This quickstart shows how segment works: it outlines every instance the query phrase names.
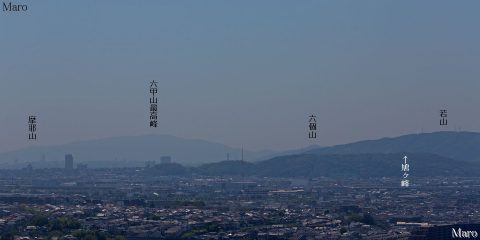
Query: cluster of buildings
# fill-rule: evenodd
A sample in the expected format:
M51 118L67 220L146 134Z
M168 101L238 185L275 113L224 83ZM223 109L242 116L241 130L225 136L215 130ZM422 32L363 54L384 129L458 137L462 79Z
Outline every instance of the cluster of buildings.
M401 188L398 184L398 179L389 178L369 179L330 179L326 178L302 179L269 178L261 177L219 177L205 176L171 177L159 176L142 168L104 169L73 168L73 158L66 156L66 169L0 170L0 233L19 239L86 239L87 235L103 236L107 239L420 239L437 226L462 223L480 223L479 207L480 203L480 178L445 178L413 179L411 187Z

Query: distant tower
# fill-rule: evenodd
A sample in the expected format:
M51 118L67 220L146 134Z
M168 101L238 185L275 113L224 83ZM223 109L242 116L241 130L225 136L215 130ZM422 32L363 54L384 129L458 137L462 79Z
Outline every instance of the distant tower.
M73 155L71 154L66 154L65 157L65 169L68 170L73 170Z
M242 145L241 156L241 161L245 160L244 159L244 150Z
M227 153L227 161L229 161L229 153Z

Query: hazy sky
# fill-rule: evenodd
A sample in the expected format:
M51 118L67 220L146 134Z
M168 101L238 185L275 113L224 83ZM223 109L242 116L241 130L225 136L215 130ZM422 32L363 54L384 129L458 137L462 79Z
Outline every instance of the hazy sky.
M313 144L328 145L423 131L453 130L459 127L463 130L480 131L480 34L478 30L480 2L476 1L246 1L11 1L15 3L28 3L28 11L24 13L0 13L0 152L35 145L47 145L114 136L163 133L190 138L198 138L222 143L235 147L243 145L248 149L289 149ZM159 81L159 128L148 128L149 106L148 87L151 80ZM27 115L38 115L38 141L28 142ZM308 140L308 117L311 113L318 116L318 139ZM448 108L449 127L439 127L439 109Z

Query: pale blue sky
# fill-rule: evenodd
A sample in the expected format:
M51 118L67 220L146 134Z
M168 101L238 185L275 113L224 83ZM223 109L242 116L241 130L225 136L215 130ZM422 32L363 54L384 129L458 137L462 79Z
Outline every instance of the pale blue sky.
M29 4L27 13L0 13L0 152L35 145L50 145L95 138L153 133L165 133L183 137L204 139L238 147L243 144L247 149L288 149L314 144L329 145L367 139L424 131L452 130L459 126L464 130L479 131L480 75L480 34L478 30L480 1L283 1L12 1ZM148 128L148 82L154 79L159 82L159 128ZM31 114L38 115L38 139L34 144L27 140L27 116ZM307 138L308 117L311 113L318 116L318 138L315 142ZM441 107L449 110L449 127L441 128L438 124Z

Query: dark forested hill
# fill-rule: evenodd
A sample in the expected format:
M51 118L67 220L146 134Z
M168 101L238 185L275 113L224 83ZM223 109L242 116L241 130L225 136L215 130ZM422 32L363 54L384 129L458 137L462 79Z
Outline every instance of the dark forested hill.
M376 140L368 140L352 143L320 148L307 151L305 153L321 155L330 154L348 154L371 153L396 153L400 152L423 153L430 153L439 155L457 160L466 161L471 161L480 162L480 133L472 132L435 132L433 133L412 134L391 138L384 138Z
M410 175L417 177L440 176L479 176L480 169L479 164L470 162L459 161L433 154L411 153L399 153L383 154L359 154L327 155L305 154L276 157L271 159L255 163L251 163L243 161L225 161L216 163L206 164L195 168L191 168L188 174L193 173L201 175L221 176L230 175L244 176L293 177L319 177L321 176L332 177L398 177L402 175L401 166L403 162L403 156L407 155L410 166ZM160 174L164 172L161 165L158 168ZM188 171L177 171L183 175Z

